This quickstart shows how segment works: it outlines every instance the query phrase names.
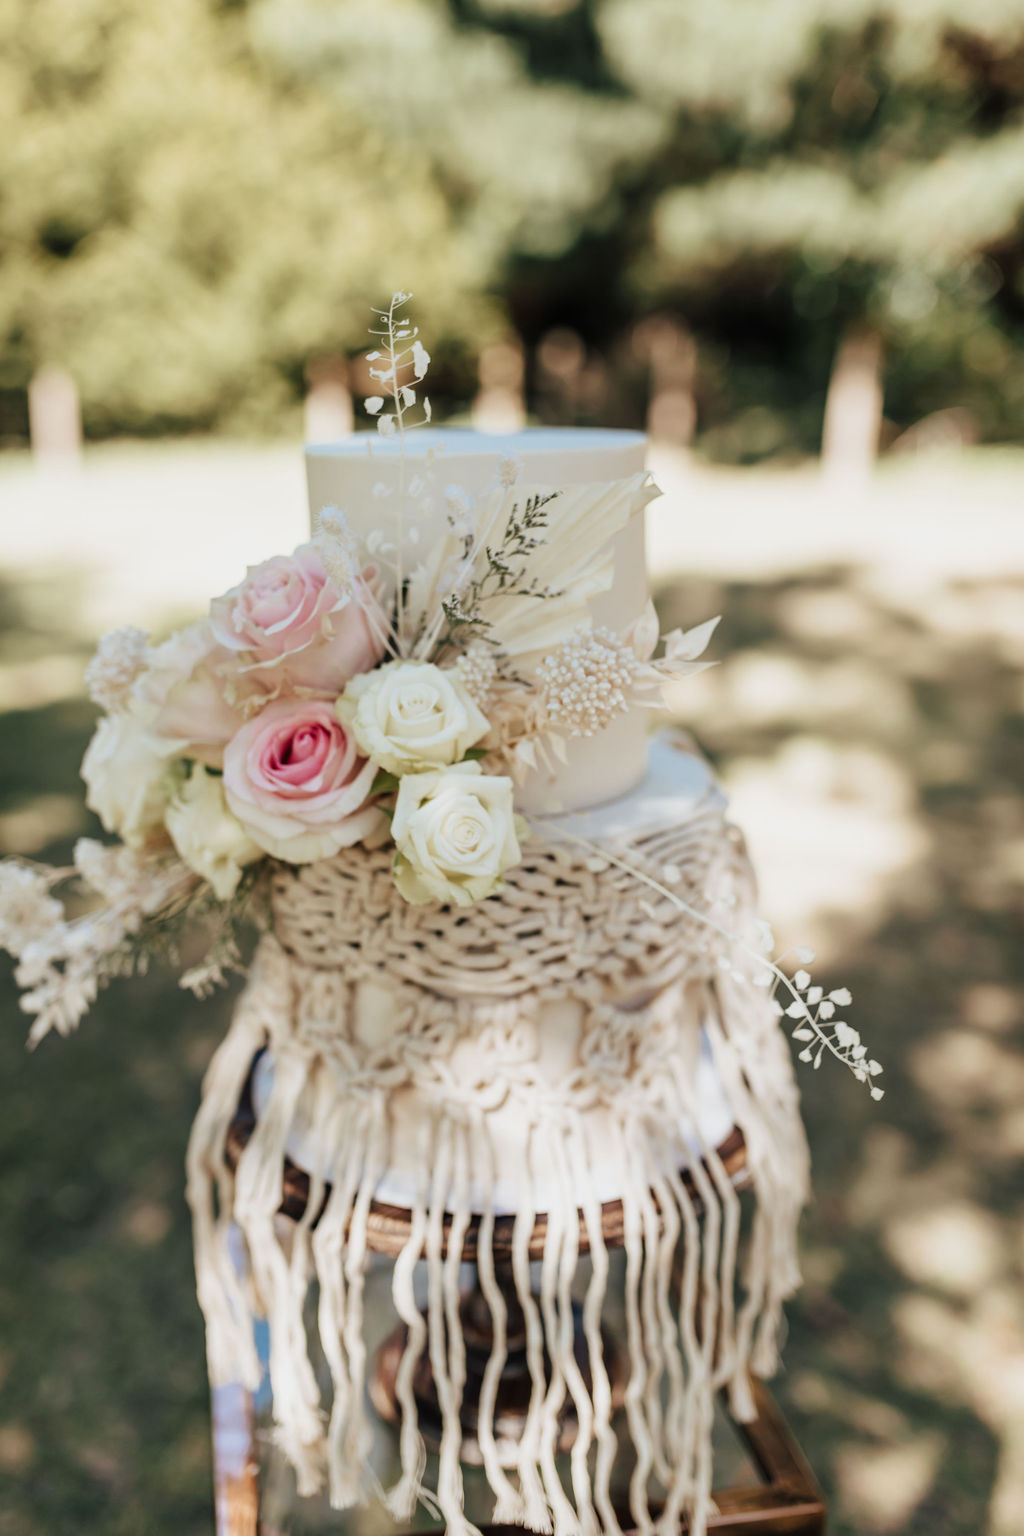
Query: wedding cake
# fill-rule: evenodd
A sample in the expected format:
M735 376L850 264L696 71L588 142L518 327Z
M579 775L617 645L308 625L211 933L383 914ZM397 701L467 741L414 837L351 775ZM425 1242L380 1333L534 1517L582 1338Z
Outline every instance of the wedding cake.
M671 1054L693 1087L694 1142L723 1143L736 1122L702 1044L703 983L708 962L694 963L692 926L671 901L631 877L598 870L601 850L627 858L648 843L657 848L658 876L669 866L674 891L704 905L710 880L719 905L729 899L740 870L731 845L717 846L725 804L703 760L674 732L652 737L650 703L637 701L590 735L568 737L561 755L525 769L515 787L516 807L530 815L532 837L524 852L529 889L510 871L501 900L449 918L410 912L389 881L386 855L370 861L364 851L277 877L274 930L291 957L304 956L322 990L325 964L336 964L353 1039L366 1054L382 1058L410 1037L410 1010L422 1013L421 1031L453 1026L452 1008L461 1005L467 1019L446 1044L444 1066L452 1102L446 1104L438 1081L438 1052L391 1097L388 1164L375 1191L379 1200L412 1206L423 1159L422 1138L439 1111L452 1114L486 1082L491 1100L487 1121L495 1171L487 1181L497 1211L517 1209L532 1125L521 1101L533 1081L570 1096L594 1051L610 1049L589 1003L601 974L600 1001L630 1015L637 1046L651 1037L641 1023L656 996ZM649 606L644 544L644 507L650 496L644 436L626 431L533 429L503 437L465 431L423 431L406 447L401 467L411 481L431 473L436 485L427 519L406 530L408 567L443 534L450 501L464 509L484 499L505 465L511 493L526 500L574 485L595 496L622 493L632 502L626 523L608 542L612 578L591 604L593 624L625 634ZM393 444L357 436L341 443L306 448L312 527L327 509L340 508L364 546L386 523L397 490L399 455ZM605 1110L595 1103L583 1122L583 1154L599 1199L621 1197L622 1164ZM311 1093L298 1106L288 1153L304 1168L316 1161ZM257 1112L263 1108L274 1076L270 1051L259 1062L255 1083ZM530 1183L535 1210L544 1211L551 1196L549 1170L541 1168ZM468 1205L478 1212L486 1199L478 1170L470 1179ZM737 869L719 870L723 854ZM618 886L611 902L603 889Z
M495 894L476 901L410 904L393 877L394 847L357 847L273 875L271 925L234 1026L225 1085L211 1081L191 1155L193 1201L202 1227L204 1180L219 1161L224 1125L252 1056L253 1134L239 1160L230 1208L247 1235L260 1297L271 1318L271 1372L278 1428L305 1491L326 1482L339 1507L363 1497L371 1435L364 1386L361 1254L382 1211L408 1212L407 1235L395 1267L394 1307L407 1328L398 1392L403 1475L388 1497L393 1516L408 1520L418 1499L434 1497L449 1526L461 1523L465 1362L453 1348L456 1276L464 1253L477 1261L505 1218L515 1304L537 1325L532 1404L519 1438L502 1437L495 1409L503 1343L473 1422L472 1459L483 1463L496 1501L492 1519L540 1529L614 1528L612 1425L618 1409L648 1475L633 1488L634 1519L657 1507L666 1532L686 1509L703 1523L711 1491L707 1445L716 1390L728 1386L738 1413L750 1414L748 1371L772 1371L781 1304L796 1283L795 1227L806 1189L806 1157L788 1054L764 986L764 952L736 942L755 923L752 874L707 765L678 733L651 734L651 685L692 670L714 625L671 637L659 663L644 560L644 509L652 496L642 435L626 432L537 430L499 439L467 432L424 431L404 444L358 437L306 451L312 527L340 518L362 561L382 552L392 571L432 570L454 523L469 542L542 504L544 545L558 540L560 511L575 520L547 598L536 593L507 683L473 644L452 662L486 720L528 826ZM590 1261L587 1385L575 1359L571 1285L585 1253L608 1246L607 1213L621 1209L641 1363L620 1393L602 1375L601 1305L606 1273ZM284 1164L310 1175L307 1213L330 1190L302 1263L317 1280L319 1346L330 1366L330 1393L272 1342L301 1338L304 1285L296 1288L292 1232L277 1246L268 1233ZM429 1359L442 1424L435 1486L424 1490L419 1398L412 1386L420 1355ZM738 1131L758 1200L744 1256L745 1294L738 1293L740 1202L724 1150ZM561 601L573 573L593 594L580 627L548 622L544 603ZM557 1463L566 1405L575 1422L570 1504ZM663 1289L680 1245L690 1301L676 1314ZM459 840L439 823L428 825L425 858ZM429 1304L422 1316L409 1280L422 1252ZM516 691L549 691L535 725ZM719 1319L700 1340L695 1297ZM421 746L419 700L412 696L407 722ZM507 1305L492 1277L487 1300L498 1317ZM386 573L375 572L385 608L396 599ZM510 740L493 725L512 699ZM544 738L554 719L570 723L564 739ZM393 736L403 707L392 699L387 716Z
M381 1496L403 1522L421 1505L454 1530L467 1531L463 1462L483 1467L491 1521L546 1532L675 1531L683 1514L699 1536L711 1513L714 1396L725 1389L739 1418L753 1414L749 1376L774 1370L783 1302L797 1284L796 1225L807 1190L807 1158L784 1022L808 1061L836 1055L878 1098L877 1065L839 1014L850 994L811 984L809 951L792 977L775 960L742 840L709 769L685 737L656 727L663 686L701 668L715 620L660 638L644 563L644 509L656 494L636 432L533 429L504 438L414 424L429 358L397 297L379 316L370 370L382 391L365 402L378 430L306 450L312 537L296 551L258 564L196 624L156 646L138 629L106 636L87 676L103 714L82 766L90 805L116 841L80 840L71 871L0 865L0 942L16 956L33 1038L75 1027L102 984L134 967L146 945L199 921L212 931L208 956L181 979L200 994L238 968L248 979L206 1078L188 1153L188 1186L211 1381L257 1390L264 1376L255 1323L267 1320L274 1435L306 1497L322 1489L338 1510ZM396 1421L398 1477L382 1490L369 1455L381 1390L366 1339L365 1275L371 1251L391 1253L396 1342L385 1409ZM623 1250L624 1370L613 1372L603 1323L613 1251ZM526 1389L514 1434L502 1403L515 1332ZM94 905L70 918L52 892L70 877ZM248 962L239 935L254 924L259 938Z

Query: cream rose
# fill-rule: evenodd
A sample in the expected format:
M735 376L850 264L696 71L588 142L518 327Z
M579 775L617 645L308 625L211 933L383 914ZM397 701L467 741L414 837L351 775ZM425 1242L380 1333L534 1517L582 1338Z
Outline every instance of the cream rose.
M391 829L396 846L395 881L400 893L413 905L432 900L466 906L499 890L503 873L520 862L519 832L526 827L514 814L512 779L484 774L477 763L464 763L422 774L407 774L401 779Z
M87 786L86 805L98 815L105 829L120 836L131 847L140 847L151 833L163 825L165 809L180 779L181 770L173 762L179 744L158 738L133 712L122 712L101 718L81 764L81 774Z
M224 791L228 805L257 845L271 855L295 864L328 857L378 831L384 815L369 801L375 766L358 752L354 738L337 720L327 701L286 697L273 702L237 732L224 752Z
M211 885L218 900L228 901L237 888L243 867L263 857L263 851L251 840L240 822L228 809L221 778L198 763L193 763L190 775L168 807L165 818L166 827L182 860Z
M216 767L221 765L224 747L244 722L244 702L267 691L257 679L240 672L237 655L217 644L209 622L200 622L177 632L150 652L147 665L134 685L133 696L136 712L150 723L154 734L175 742L184 754Z
M363 752L382 768L396 775L456 764L487 733L490 725L456 673L425 662L395 661L352 679L335 706L340 721L350 726Z

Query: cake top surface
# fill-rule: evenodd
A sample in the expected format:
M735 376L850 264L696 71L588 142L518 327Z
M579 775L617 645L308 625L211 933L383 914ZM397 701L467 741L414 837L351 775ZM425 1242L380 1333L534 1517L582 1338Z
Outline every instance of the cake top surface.
M515 433L489 434L470 428L418 428L404 437L404 457L420 459L432 450L449 456L485 458L496 463L505 456L529 460L544 454L582 458L594 464L596 478L601 478L602 460L644 451L647 439L642 432L617 429L531 427ZM371 431L357 433L343 440L310 444L304 449L308 458L343 458L362 457L399 460L403 455L403 444L397 436L385 438Z

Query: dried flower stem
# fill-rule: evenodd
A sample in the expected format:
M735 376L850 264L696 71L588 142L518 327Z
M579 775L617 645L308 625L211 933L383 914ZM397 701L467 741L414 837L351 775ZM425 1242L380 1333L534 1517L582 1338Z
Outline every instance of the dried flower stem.
M392 397L393 411L377 418L377 426L382 435L390 435L397 431L399 442L399 488L398 533L394 567L396 586L396 613L395 628L398 655L404 655L406 635L405 551L407 482L406 437L406 413L416 402L415 386L399 383L399 370L411 361L414 383L419 383L426 373L430 358L420 342L418 328L398 313L412 297L411 293L399 291L393 294L387 310L373 308L382 328L370 328L370 334L382 340L384 367L370 369L371 376L380 382ZM382 403L379 397L373 397L365 403L372 414L376 414ZM422 404L424 422L430 422L430 402L424 397ZM368 360L375 361L382 353L375 351L367 354Z
M851 1057L850 1046L842 1046L834 1034L822 1027L793 981L777 963L747 943L742 936L731 931L680 898L671 889L639 867L619 858L604 847L559 827L546 829L556 837L586 849L593 855L639 880L666 899L682 913L689 916L739 949L766 971L783 987L792 1000L785 1016L799 1020L798 1028L810 1029L818 1042L818 1054L814 1064L819 1066L822 1053L826 1050L852 1071L859 1081L869 1081L882 1069L876 1061L870 1064L874 1071L861 1065L859 1057ZM883 1098L883 1090L872 1084L872 1098ZM800 1059L808 1059L805 1051Z

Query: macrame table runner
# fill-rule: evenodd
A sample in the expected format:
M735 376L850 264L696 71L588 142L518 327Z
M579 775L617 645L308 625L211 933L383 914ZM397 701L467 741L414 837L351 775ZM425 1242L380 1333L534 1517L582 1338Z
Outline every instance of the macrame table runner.
M711 1436L715 1394L725 1388L737 1419L754 1417L749 1378L774 1372L782 1304L797 1284L796 1227L807 1189L807 1155L787 1046L766 993L751 983L757 959L624 869L674 874L676 898L739 935L754 917L754 882L741 840L711 795L684 819L618 836L609 863L538 829L499 898L465 909L408 906L394 891L386 853L357 850L274 877L273 914L227 1037L210 1064L189 1149L188 1185L212 1385L260 1382L253 1323L267 1318L275 1435L296 1471L300 1495L325 1487L340 1510L381 1492L395 1520L408 1520L421 1500L455 1531L472 1530L464 1514L461 1460L466 1351L460 1315L460 1265L473 1260L494 1336L481 1388L474 1440L495 1501L493 1522L563 1535L621 1530L610 1489L619 1444L601 1334L611 1247L602 1208L619 1201L625 1262L626 1380L621 1405L631 1447L629 1518L639 1531L676 1532L684 1513L701 1536L711 1509ZM375 1490L367 1466L371 1434L362 1278L383 1203L405 1190L391 1293L407 1334L393 1384L400 1414L401 1477L391 1489ZM524 1324L531 1393L521 1436L513 1443L495 1431L495 1404L507 1353L508 1302L495 1268L506 1263ZM726 1153L707 1136L699 1064L707 1056L745 1148L750 1217L743 1220ZM429 1488L414 1380L422 1356L428 1357L441 1419L436 1476ZM274 1070L247 1143L229 1148L232 1126L258 1052L267 1051ZM284 1172L297 1163L307 1178L305 1203L294 1222L279 1221ZM581 1318L590 1368L584 1376L574 1350L573 1284L588 1254ZM567 1403L578 1425L563 1483L558 1437ZM323 1392L310 1354L310 1317L331 1382ZM426 1270L427 1311L416 1304L417 1266ZM237 1232L243 1239L248 1269L237 1269Z

